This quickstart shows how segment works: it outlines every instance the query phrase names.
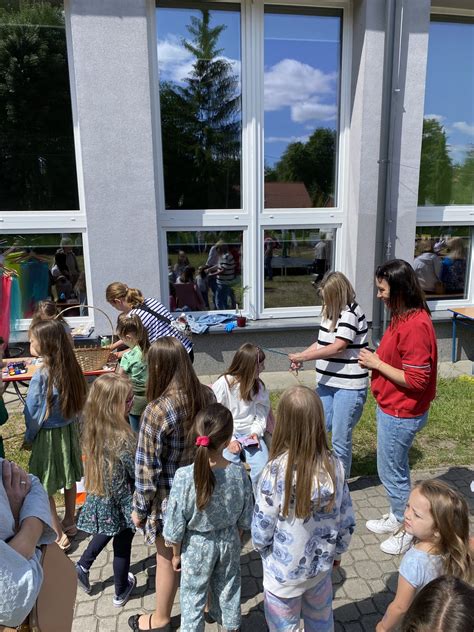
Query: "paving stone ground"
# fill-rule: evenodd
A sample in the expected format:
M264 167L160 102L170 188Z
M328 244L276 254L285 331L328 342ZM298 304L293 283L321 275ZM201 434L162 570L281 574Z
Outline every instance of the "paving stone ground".
M365 529L365 520L379 517L388 510L384 491L377 477L358 477L349 482L357 524L349 550L343 557L341 566L333 571L335 632L372 632L395 594L400 557L386 555L378 547L383 537L371 533ZM137 612L149 612L153 609L155 589L155 560L153 548L144 545L142 536L137 533L133 543L131 571L137 575L137 586L129 602L122 609L112 606L113 588L112 565L113 555L111 544L102 552L90 572L91 581L94 585L91 596L78 589L73 632L125 632L130 630L127 624L128 617ZM263 611L262 568L258 554L252 550L251 542L246 540L241 557L242 587L242 632L263 632L267 630ZM440 478L463 493L469 502L471 515L474 511L474 496L470 490L470 485L474 477L473 467L455 467L430 471L412 472L412 482L428 478ZM88 541L87 535L80 533L75 541L69 557L75 561L79 558ZM179 628L179 591L172 611L174 628ZM206 631L216 630L217 625L206 625Z

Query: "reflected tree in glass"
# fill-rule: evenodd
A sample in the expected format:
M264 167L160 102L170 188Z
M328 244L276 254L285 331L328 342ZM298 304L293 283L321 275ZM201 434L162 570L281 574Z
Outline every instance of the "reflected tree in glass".
M239 80L230 62L221 56L223 50L218 47L219 38L226 25L211 26L211 13L202 9L200 17L190 16L190 22L187 26L190 38L182 40L182 45L193 57L192 69L181 85L166 81L160 82L160 96L166 207L179 209L236 208L240 207L240 138L241 134Z
M448 151L446 133L443 127L437 120L428 118L423 120L423 135L421 155L418 202L419 206L449 204L451 200L452 180L452 163Z

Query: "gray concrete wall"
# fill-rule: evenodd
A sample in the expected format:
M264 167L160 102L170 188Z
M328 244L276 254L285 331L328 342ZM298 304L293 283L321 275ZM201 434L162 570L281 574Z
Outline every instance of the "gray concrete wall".
M77 96L77 124L79 129L84 183L84 202L86 211L92 280L91 295L94 306L107 308L104 295L107 284L117 280L142 289L146 295L159 295L158 250L150 89L147 8L147 0L69 0L66 4L66 16L70 21L70 36L73 49L71 76ZM103 332L109 329L101 315L96 313L96 332Z

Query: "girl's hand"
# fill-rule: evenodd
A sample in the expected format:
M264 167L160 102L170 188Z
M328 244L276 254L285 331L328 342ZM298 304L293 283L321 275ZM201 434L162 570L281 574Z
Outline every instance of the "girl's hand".
M4 487L16 525L19 522L20 512L24 500L31 488L31 481L28 474L24 470L14 463L4 459L2 466L2 477Z
M231 452L233 454L239 454L241 451L241 444L236 440L234 440L229 443L228 448L229 452Z
M132 521L136 528L143 528L145 525L146 520L141 519L134 510L131 515Z
M362 349L359 355L359 365L366 368L371 369L378 369L382 361L380 359L377 353L371 351L367 349Z
M171 559L173 570L176 572L180 572L181 570L181 555L173 555L172 560Z
M250 438L256 441L257 441L257 447L260 448L260 441L258 435L254 433L250 435Z

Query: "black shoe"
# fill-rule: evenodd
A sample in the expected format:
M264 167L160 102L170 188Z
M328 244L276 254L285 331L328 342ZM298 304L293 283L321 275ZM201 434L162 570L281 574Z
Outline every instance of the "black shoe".
M136 614L129 617L128 622L129 627L135 632L142 632L142 629L139 626L139 622L140 614ZM148 629L143 631L144 632L171 632L171 624L169 623L164 626L157 628L151 628L152 615L153 614L149 615Z
M89 580L89 572L84 570L79 563L75 563L78 581L79 586L83 589L86 594L91 594L91 588Z

